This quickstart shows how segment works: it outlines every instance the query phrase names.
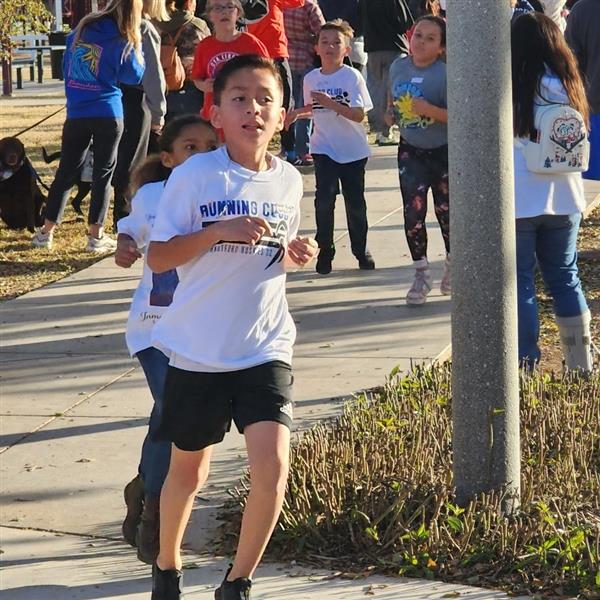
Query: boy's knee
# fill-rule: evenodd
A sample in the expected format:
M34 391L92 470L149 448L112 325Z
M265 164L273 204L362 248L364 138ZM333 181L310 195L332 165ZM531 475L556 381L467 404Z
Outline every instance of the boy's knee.
M171 466L169 473L169 477L173 479L181 491L189 495L195 494L204 484L208 478L210 468L210 464L200 464L199 466L191 464L189 465L181 465Z
M251 474L251 489L258 492L262 495L271 495L276 496L283 495L286 489L289 469L287 462L274 457Z

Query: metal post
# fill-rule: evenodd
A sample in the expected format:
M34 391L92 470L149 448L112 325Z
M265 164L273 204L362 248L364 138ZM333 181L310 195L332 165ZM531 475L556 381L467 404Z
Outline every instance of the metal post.
M505 489L508 493L503 505L504 512L511 512L520 502L520 464L515 241L510 43L510 15L507 0L452 0L448 5L448 85L450 193L451 203L452 286L453 434L454 477L458 503L464 505L479 492Z
M63 15L62 6L63 8L62 0L55 0L55 26L54 31L62 31L63 27Z

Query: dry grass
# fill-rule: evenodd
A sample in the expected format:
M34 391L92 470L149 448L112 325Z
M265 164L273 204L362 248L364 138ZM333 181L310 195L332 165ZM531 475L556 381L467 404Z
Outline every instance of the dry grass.
M521 407L522 503L518 513L507 519L500 514L500 494L482 495L463 508L455 505L452 485L451 366L447 364L429 370L420 368L405 377L395 377L371 398L364 397L347 406L342 416L330 423L320 424L305 434L292 449L290 478L281 519L268 551L276 560L291 559L340 570L348 576L362 577L377 572L501 588L514 593L533 593L555 598L600 598L600 373L584 380L573 377L559 379L537 373L521 379ZM232 492L238 505L222 515L225 526L225 551L230 551L235 539L247 487Z
M87 242L86 223L76 220L76 215L68 204L63 222L56 232L53 250L33 249L30 244L31 234L25 230L21 231L10 231L0 223L0 267L2 274L0 281L0 300L10 299L62 278L91 265L102 257L91 255L83 250ZM44 146L50 153L60 149L61 132L66 113L62 111L34 129L20 136L27 149L28 155L44 183L49 186L53 178L57 162L46 165L43 160L41 150ZM60 108L54 105L30 107L4 106L0 103L0 138L12 135ZM84 203L84 207L88 206L89 198Z

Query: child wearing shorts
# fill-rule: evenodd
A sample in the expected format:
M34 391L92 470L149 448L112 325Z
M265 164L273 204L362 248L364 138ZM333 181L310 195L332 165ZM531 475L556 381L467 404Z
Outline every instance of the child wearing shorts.
M251 579L279 516L287 481L292 402L291 360L295 331L285 296L286 269L304 266L317 254L316 241L297 236L302 188L301 175L291 166L266 152L273 134L282 128L285 115L280 74L272 60L254 55L240 55L227 62L217 74L213 88L212 125L223 130L226 144L214 152L195 155L174 171L167 183L152 232L147 264L157 273L176 268L180 280L172 302L153 331L152 343L169 357L161 418L156 437L172 441L171 463L160 499L160 551L153 568L153 600L178 600L181 596L181 542L197 491L207 479L213 446L223 439L233 421L245 438L250 469L251 488L245 510L235 559L214 597L218 600L240 600L250 598Z

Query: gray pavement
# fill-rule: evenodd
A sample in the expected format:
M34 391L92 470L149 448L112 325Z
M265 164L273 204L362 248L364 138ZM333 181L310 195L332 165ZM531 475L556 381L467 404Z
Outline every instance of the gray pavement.
M68 278L0 305L2 333L0 357L1 395L0 475L3 493L0 520L2 570L0 596L8 600L149 599L149 568L136 560L133 550L122 542L119 532L123 513L122 488L135 473L151 401L142 372L126 352L123 333L130 299L141 269L121 270L110 257ZM436 286L427 303L418 309L405 306L403 299L413 277L403 232L394 148L375 149L367 173L370 230L369 244L378 265L374 272L359 271L349 249L341 200L337 209L338 251L331 276L322 277L308 269L289 275L288 298L299 331L295 356L297 431L338 413L345 399L362 390L381 384L394 365L408 370L412 361L427 362L447 354L450 337L450 299L439 294L444 251L433 210L429 210L430 251ZM333 577L331 572L300 568L294 564L266 564L257 572L255 599L361 598L368 594L387 600L402 598L418 600L447 597L506 598L503 593L431 582L373 577L355 580ZM185 545L187 599L209 600L224 571L227 559L211 553L218 526L215 515L229 488L236 484L245 463L241 436L231 432L217 450L208 486L198 496ZM313 174L305 173L302 231L313 233Z

